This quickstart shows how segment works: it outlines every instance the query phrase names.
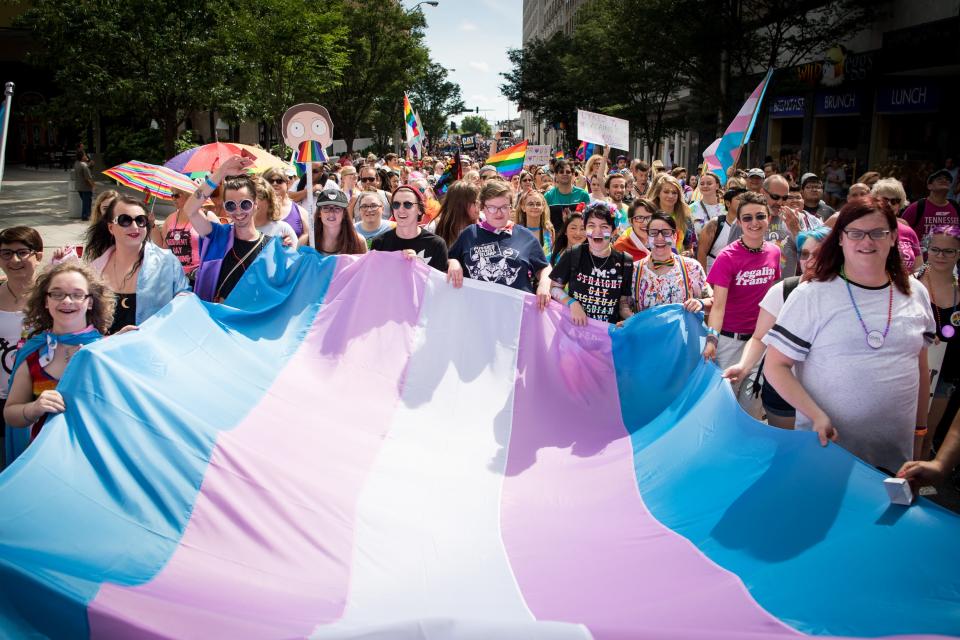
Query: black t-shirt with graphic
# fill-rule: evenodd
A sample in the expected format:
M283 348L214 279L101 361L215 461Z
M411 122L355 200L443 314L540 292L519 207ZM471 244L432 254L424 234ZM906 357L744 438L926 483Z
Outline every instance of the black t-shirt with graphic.
M522 291L533 292L535 275L548 265L541 245L532 233L519 225L512 225L512 231L491 232L477 224L473 224L464 229L449 251L449 258L458 260L463 267L465 276L479 280L499 283Z
M438 236L424 229L420 229L420 234L414 239L404 239L397 236L396 229L392 229L373 239L371 249L375 251L393 252L410 249L416 252L417 256L430 266L442 272L446 272L447 268L448 258L446 243Z
M633 262L625 253L613 250L607 258L601 259L591 255L588 248L580 245L564 253L551 273L551 279L563 285L568 285L568 293L579 302L587 316L594 319L614 323L621 320L619 304L621 297L630 297L633 277Z
M257 257L265 244L270 238L260 235L257 240L251 241L244 240L234 237L233 247L223 258L216 289L215 300L219 302L226 299L240 280L245 272Z

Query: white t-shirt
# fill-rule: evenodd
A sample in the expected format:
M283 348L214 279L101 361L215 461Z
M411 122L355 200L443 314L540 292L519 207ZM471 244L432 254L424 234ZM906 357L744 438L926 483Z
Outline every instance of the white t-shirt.
M691 214L694 224L696 234L699 235L708 220L725 213L724 204L721 202L711 205L699 200L691 204Z
M708 250L707 259L706 271L708 275L718 254L735 239L732 235L733 228L738 225L737 221L731 224L724 219L724 223L717 233L716 239L713 244L712 249Z
M892 318L887 336L879 350L867 346L865 333L858 319L844 280L838 277L829 282L807 282L800 284L780 310L776 323L762 341L794 360L797 378L816 403L830 418L838 433L837 443L869 463L895 473L903 463L912 458L919 385L918 354L932 342L936 328L927 291L916 279L910 278L910 296L903 295L894 287ZM875 290L851 284L850 289L868 330L883 332L887 325L890 285ZM796 424L797 430L810 430L813 422L798 410Z
M258 226L256 230L269 237L288 237L292 238L292 246L296 248L298 241L298 236L290 224L282 220L271 221L262 226Z
M23 313L19 311L6 311L0 310L0 358L2 358L2 371L0 371L0 399L6 399L11 375L17 352L17 348L23 332Z

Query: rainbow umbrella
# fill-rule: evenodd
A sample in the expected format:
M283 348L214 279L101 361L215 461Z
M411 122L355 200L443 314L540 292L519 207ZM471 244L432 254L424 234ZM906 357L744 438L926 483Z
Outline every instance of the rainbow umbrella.
M167 200L173 200L176 192L193 193L198 186L187 177L167 167L155 165L134 160L126 163L121 164L104 171L103 174L115 180L119 183L150 195Z
M203 177L215 170L220 164L232 156L241 154L245 149L255 162L249 171L259 173L273 167L280 167L285 165L284 161L264 150L257 147L235 143L225 143L217 142L196 147L183 152L164 163L165 167L172 169L193 178Z

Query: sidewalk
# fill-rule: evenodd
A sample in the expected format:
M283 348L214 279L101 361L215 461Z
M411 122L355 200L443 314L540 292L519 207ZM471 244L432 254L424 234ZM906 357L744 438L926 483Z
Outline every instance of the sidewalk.
M0 196L0 228L18 225L30 226L38 230L43 239L45 248L81 244L87 224L79 220L79 212L72 216L68 213L68 191L70 171L44 168L30 169L15 165L5 168ZM94 196L107 189L114 189L142 200L143 194L133 189L119 186L101 176L97 183ZM153 207L158 224L173 210L172 203L160 201Z

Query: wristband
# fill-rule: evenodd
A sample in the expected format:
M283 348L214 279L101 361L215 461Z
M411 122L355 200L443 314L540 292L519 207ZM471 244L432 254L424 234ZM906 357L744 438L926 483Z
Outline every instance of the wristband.
M211 190L215 190L218 186L218 184L210 179L210 175L208 174L204 179L206 185L210 187Z
M577 301L576 300L575 298L571 296L566 303L568 307L569 306L572 306L573 303Z
M705 327L708 337L711 336L715 338L718 338L719 334L717 330L709 326Z

